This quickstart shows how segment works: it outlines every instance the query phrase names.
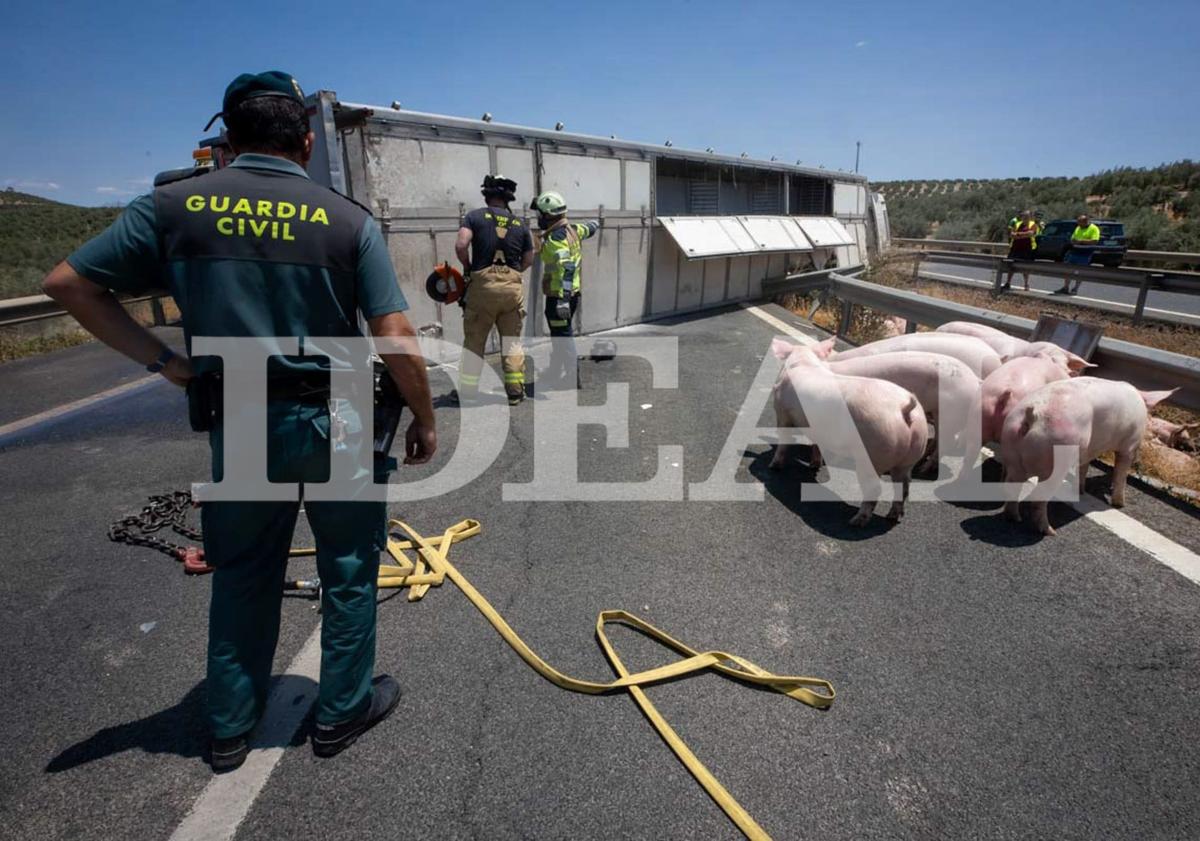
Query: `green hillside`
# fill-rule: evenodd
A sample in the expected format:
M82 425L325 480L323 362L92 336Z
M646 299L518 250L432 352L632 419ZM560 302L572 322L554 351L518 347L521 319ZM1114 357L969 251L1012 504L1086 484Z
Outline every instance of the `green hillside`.
M1124 222L1131 249L1200 252L1200 163L1187 160L1148 169L1128 168L1114 169L1086 177L1029 179L897 181L874 184L886 197L892 233L896 236L985 241L1004 241L1007 221L1021 209L1041 210L1045 219L1073 218L1080 213Z
M0 190L0 299L40 293L40 283L47 271L81 244L108 226L120 214L120 208L89 208L63 204L10 189Z

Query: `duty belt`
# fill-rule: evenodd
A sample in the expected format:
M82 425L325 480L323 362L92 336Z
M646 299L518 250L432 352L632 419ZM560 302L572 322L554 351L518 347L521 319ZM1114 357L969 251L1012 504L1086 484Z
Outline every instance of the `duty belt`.
M194 431L209 431L219 423L223 413L223 377L220 371L209 371L193 377L187 384L187 391L190 423ZM272 401L290 401L307 405L326 405L331 397L328 378L311 375L269 378L267 385L267 400Z

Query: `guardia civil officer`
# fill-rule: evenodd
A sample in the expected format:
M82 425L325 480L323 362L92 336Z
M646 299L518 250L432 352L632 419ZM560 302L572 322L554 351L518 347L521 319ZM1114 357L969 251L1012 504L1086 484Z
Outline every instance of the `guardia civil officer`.
M488 174L480 187L486 205L466 214L461 223L455 247L467 283L464 304L464 350L460 370L459 389L450 396L452 400L469 400L477 396L484 349L493 324L501 337L505 391L510 405L517 405L524 397L524 355L520 340L526 310L522 275L533 263L533 240L527 225L508 207L515 198L516 182L502 175Z
M111 292L141 293L151 286L169 288L181 311L188 349L194 337L301 337L358 336L357 315L361 312L374 336L398 337L406 353L384 355L386 365L415 417L406 434L406 463L425 463L437 449L435 421L424 367L380 230L366 209L308 179L305 169L313 147L301 89L288 73L274 71L238 76L225 90L222 113L237 158L228 168L159 185L152 194L135 199L113 225L50 272L43 287L99 339L179 386L202 373L209 383L216 357L184 358L128 317ZM201 511L206 559L214 568L210 612L207 685L214 771L236 769L247 755L247 739L263 712L279 629L282 583L300 502L205 502ZM322 658L312 746L318 756L333 756L392 711L401 693L396 681L385 675L374 678L378 554L385 538L384 502L308 500L304 508L315 537L322 590ZM282 482L326 481L329 476L330 412L326 357L274 357L268 368L268 479ZM221 480L223 425L218 418L210 433L214 480ZM363 424L351 409L342 409L333 437ZM365 435L349 435L338 446L371 447Z
M579 223L570 222L567 217L567 205L562 195L553 191L547 191L536 197L530 207L537 212L542 242L540 253L542 264L542 288L545 298L545 315L550 336L573 339L564 347L556 341L551 354L551 370L569 379L573 377L578 385L577 355L574 349L572 324L580 301L582 276L582 241L596 234L599 229L599 222L595 220Z

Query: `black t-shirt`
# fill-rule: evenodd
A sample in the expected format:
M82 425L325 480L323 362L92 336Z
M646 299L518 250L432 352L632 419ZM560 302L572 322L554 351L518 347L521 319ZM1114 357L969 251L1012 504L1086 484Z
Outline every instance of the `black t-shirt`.
M485 207L469 211L460 224L470 229L472 233L470 271L475 272L493 264L497 250L503 248L505 265L520 271L523 255L533 248L532 234L524 221L510 212L499 208ZM503 228L508 231L502 240L496 235L497 228Z

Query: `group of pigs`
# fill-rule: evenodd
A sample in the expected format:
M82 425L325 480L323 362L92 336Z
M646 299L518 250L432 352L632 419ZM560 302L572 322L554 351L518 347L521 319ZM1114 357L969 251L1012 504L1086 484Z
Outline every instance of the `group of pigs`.
M798 346L776 338L771 349L784 365L773 392L778 427L803 427L814 444L814 467L824 458L852 463L864 501L850 522L861 527L871 519L881 490L880 475L888 475L900 490L887 516L896 521L902 517L913 468L930 454L931 423L942 454L963 456L965 470L974 464L982 444L997 444L1009 492L1005 512L1019 522L1018 485L1033 477L1045 483L1053 474L1055 447L1078 447L1078 479L1081 491L1088 463L1103 453L1115 452L1111 500L1115 507L1123 506L1125 482L1148 426L1148 410L1173 392L1142 392L1125 382L1078 375L1091 365L1082 358L1051 343L1024 341L990 327L967 322L950 322L931 332L897 335L846 351L834 351L834 340ZM1055 534L1047 518L1047 499L1031 502L1035 526L1044 534ZM786 465L789 446L780 442L771 463L772 470ZM1151 430L1178 435L1178 429Z

